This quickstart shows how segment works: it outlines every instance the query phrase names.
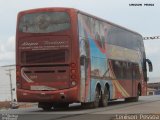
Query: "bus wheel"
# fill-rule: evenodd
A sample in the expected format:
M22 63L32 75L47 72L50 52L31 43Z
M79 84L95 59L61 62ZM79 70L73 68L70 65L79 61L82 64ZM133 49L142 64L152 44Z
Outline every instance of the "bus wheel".
M69 107L69 103L56 103L53 105L54 109L67 109Z
M139 88L137 91L137 96L136 97L126 98L125 99L126 102L138 102L139 96L141 91L140 90Z
M132 99L132 102L138 102L139 98L139 96L141 93L140 89L138 87L137 92L137 96Z
M81 103L81 107L85 109L88 109L93 108L93 103Z
M102 107L106 107L108 105L109 95L109 89L108 91L107 87L105 87L104 92L104 94L102 94L101 101L100 102Z
M42 102L38 103L38 108L41 108L45 111L50 111L52 108L53 107L51 103L40 103Z
M48 106L46 106L41 108L45 111L50 111L52 107Z
M99 107L100 103L100 100L101 96L100 91L98 87L96 87L95 94L94 102L82 103L81 104L82 108L90 109L91 108L95 108Z
M100 100L101 96L100 91L98 87L96 87L95 94L95 98L93 104L93 108L95 108L99 107Z
M138 88L137 92L137 96L135 97L134 102L138 102L139 98L139 96L141 93L139 92L141 92L139 88Z

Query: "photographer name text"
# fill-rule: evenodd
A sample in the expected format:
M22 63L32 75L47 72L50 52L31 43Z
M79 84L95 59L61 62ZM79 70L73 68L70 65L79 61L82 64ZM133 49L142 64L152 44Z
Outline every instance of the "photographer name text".
M129 6L133 7L137 6L144 7L142 6L147 7L152 7L156 5L153 3L130 3Z
M125 114L127 115L123 114L125 115L117 114L115 118L115 120L160 120L160 115L152 114L130 114L132 115Z

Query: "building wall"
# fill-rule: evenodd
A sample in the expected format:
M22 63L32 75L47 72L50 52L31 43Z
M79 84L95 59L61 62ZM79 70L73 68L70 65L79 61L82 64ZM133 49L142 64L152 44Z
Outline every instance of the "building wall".
M11 95L10 90L11 92L10 85L10 78L8 74L9 72L6 70L12 69L11 71L11 75L12 85L15 90L14 92L13 90L13 98L16 99L16 70L15 66L8 66L4 67L0 67L0 101L4 101L7 100L7 101L11 100Z
M155 82L157 83L148 83L148 86L147 95L153 95L151 94L156 95L160 95L160 82Z

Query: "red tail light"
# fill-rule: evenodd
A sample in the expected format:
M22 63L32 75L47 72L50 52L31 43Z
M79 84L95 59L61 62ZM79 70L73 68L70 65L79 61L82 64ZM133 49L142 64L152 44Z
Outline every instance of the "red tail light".
M21 87L21 83L17 82L16 83L16 87L20 89Z
M20 67L18 66L16 66L16 77L20 77Z
M75 63L71 63L70 67L71 66L70 74L71 72L70 76L71 74L71 86L75 86L77 83L76 84L77 79L76 81L77 77L76 63L75 65Z
M77 84L76 81L72 81L71 84L73 86L75 86Z
M71 79L76 79L76 76L75 75L71 75Z
M20 67L19 66L16 66L16 84L17 88L21 88L21 83L20 74L21 76Z
M71 74L76 74L76 70L75 69L71 69Z
M75 63L71 63L71 68L76 68L76 64Z

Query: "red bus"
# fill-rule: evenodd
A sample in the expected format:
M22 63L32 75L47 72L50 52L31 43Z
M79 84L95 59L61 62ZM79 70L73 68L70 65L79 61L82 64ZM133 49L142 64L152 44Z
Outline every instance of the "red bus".
M126 100L137 101L140 95L146 95L147 89L147 67L146 63L148 62L149 67L149 71L152 71L152 65L150 60L146 58L143 40L141 35L137 33L125 28L107 21L72 8L42 8L40 9L34 9L20 12L18 16L16 38L16 73L17 95L17 100L20 102L38 102L40 107L46 110L59 107L67 107L71 103L79 102L83 105L89 105L93 107L103 106L107 106L108 101L123 98Z

